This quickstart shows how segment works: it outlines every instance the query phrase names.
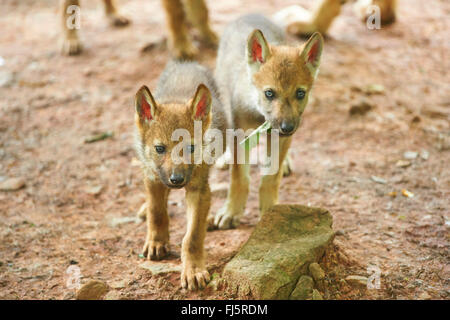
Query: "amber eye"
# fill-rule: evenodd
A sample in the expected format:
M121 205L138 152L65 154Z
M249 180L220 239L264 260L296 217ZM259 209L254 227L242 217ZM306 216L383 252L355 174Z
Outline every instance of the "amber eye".
M265 97L269 100L271 100L275 98L275 94L273 90L272 89L268 89L264 91Z
M303 100L305 97L306 93L304 89L298 89L296 92L296 98L299 100Z
M162 145L158 145L154 147L156 148L155 149L158 154L162 154L165 153L166 149L166 147Z

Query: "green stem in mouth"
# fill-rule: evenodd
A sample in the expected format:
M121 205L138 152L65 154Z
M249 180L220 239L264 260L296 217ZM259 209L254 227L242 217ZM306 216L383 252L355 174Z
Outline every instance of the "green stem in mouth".
M270 133L271 128L271 124L267 121L266 121L243 140L240 143L241 146L244 146L247 151L248 151L258 145L260 136L261 133L265 132Z

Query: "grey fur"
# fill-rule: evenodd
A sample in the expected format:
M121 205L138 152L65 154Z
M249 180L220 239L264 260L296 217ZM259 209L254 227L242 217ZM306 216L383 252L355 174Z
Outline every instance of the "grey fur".
M171 103L184 103L193 97L198 86L202 83L210 90L212 98L212 118L211 129L218 129L224 133L228 122L220 99L215 80L211 71L205 67L195 62L180 62L171 61L167 65L161 75L156 88L154 97L157 102L162 104Z
M250 77L248 73L246 51L247 41L249 36L253 30L258 29L262 31L266 39L270 44L277 45L285 44L285 34L283 30L264 16L257 14L246 15L232 22L225 28L220 41L216 66L215 76L220 89L221 96L227 113L233 127L235 122L231 114L240 114L239 117L251 119L257 117L254 122L259 122L264 121L263 115L258 116L259 112L256 99L253 93L254 89L250 81ZM231 108L232 104L234 111L231 113Z

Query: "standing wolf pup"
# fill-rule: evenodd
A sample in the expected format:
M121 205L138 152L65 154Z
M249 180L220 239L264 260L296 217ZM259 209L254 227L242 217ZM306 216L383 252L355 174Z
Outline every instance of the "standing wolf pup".
M279 148L279 161L280 167L277 174L263 176L259 190L259 205L262 213L278 201L278 190L283 170L281 168L291 142L291 136L298 128L301 116L307 104L309 95L318 71L323 45L323 37L318 33L313 34L303 47L286 46L284 31L262 15L248 15L238 19L227 26L221 38L216 65L216 78L226 111L231 112L231 124L233 128L246 130L260 126L265 121L269 121L273 129L278 129L280 133ZM220 229L227 229L237 226L245 208L249 190L249 164L237 164L236 153L237 144L234 144L234 161L231 167L231 183L225 206L217 213L213 224ZM268 144L272 140L268 137Z
M187 230L183 240L181 257L183 265L181 280L182 287L192 289L203 288L210 278L205 265L204 242L207 217L209 212L211 195L208 181L209 165L203 161L196 165L192 158L190 163L179 163L172 155L172 149L182 147L183 156L193 157L196 152L200 152L208 147L204 141L200 146L194 139L194 121L201 121L202 137L208 129L219 129L224 136L226 122L222 107L218 99L214 80L207 69L195 63L169 63L162 74L153 97L149 89L145 85L135 95L136 151L142 165L145 186L147 191L146 216L148 230L143 254L152 261L164 258L169 252L169 221L167 206L169 191L173 188L186 188ZM172 133L177 129L186 129L193 140L177 142L172 140Z

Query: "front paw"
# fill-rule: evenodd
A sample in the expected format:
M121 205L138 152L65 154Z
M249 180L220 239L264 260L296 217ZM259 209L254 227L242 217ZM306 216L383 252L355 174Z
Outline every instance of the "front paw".
M163 241L147 240L144 246L143 250L143 254L147 259L154 260L161 260L166 257L169 253L170 251L170 247L168 242L167 241Z
M190 265L184 267L181 276L181 284L182 288L192 290L202 289L206 287L207 284L210 280L210 276L208 271L203 267L197 267Z
M215 228L222 230L230 229L238 227L240 223L240 215L233 214L227 207L224 207L217 213L214 219L214 224Z

